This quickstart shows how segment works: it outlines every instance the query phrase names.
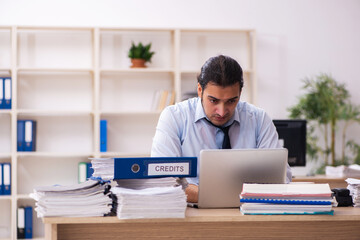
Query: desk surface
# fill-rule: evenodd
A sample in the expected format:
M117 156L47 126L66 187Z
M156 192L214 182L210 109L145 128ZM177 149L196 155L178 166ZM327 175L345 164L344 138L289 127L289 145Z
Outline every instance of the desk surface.
M136 223L157 222L217 222L221 221L222 222L238 222L277 221L284 221L282 220L291 221L319 221L323 220L330 221L360 221L360 208L348 207L341 207L337 208L333 208L335 212L333 216L331 215L242 215L238 209L205 209L187 208L186 213L186 218L155 219L129 219L121 220L116 217L90 217L86 218L82 217L75 218L63 217L48 217L42 219L45 224L66 224L89 223L131 223L138 222Z
M238 209L200 209L188 208L186 211L186 218L178 219L140 219L120 220L116 217L65 218L44 218L46 239L58 240L85 239L120 239L124 238L139 239L159 239L163 238L182 239L266 239L359 239L360 233L360 208L346 207L338 208L334 208L335 212L333 216L329 215L242 215Z

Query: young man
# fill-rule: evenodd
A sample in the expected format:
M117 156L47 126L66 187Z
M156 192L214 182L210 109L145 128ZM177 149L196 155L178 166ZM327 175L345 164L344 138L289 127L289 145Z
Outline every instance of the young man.
M239 64L233 59L227 56L220 55L211 58L205 62L198 77L198 97L187 100L168 107L161 113L153 141L151 153L151 157L176 157L180 156L187 157L199 157L200 150L205 149L212 149L231 148L235 149L248 148L279 148L278 135L275 127L271 119L263 110L248 103L239 101L243 85L243 73ZM188 202L197 202L198 190L198 178L187 178L189 184L186 190L188 198ZM287 182L291 181L291 170L288 164L287 177Z

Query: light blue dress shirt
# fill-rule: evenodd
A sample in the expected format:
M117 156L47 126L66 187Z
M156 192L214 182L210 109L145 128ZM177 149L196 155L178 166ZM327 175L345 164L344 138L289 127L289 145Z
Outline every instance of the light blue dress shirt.
M218 128L206 121L206 116L201 103L201 99L196 97L165 108L161 114L158 123L152 145L151 154L152 157L199 157L201 149L221 149L224 136L224 133ZM239 101L233 116L223 127L233 124L228 131L232 149L259 148L280 148L277 131L271 119L263 110L248 103ZM290 182L292 176L289 164L287 167L287 182ZM190 184L198 185L198 177L187 179Z

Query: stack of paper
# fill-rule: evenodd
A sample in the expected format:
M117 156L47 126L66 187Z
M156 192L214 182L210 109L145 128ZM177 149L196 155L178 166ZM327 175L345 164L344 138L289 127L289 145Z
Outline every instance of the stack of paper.
M101 179L105 181L112 180L114 179L114 158L91 158L91 161L92 167L94 171L92 175L93 178L97 178Z
M117 215L119 219L149 218L184 218L187 205L186 200L186 196L181 186L175 187L156 187L141 189L133 189L118 187L111 188L112 193L117 196Z
M106 184L102 184L98 181L90 180L79 184L67 186L47 186L35 188L33 193L30 194L30 197L36 200L36 205L37 217L78 217L101 216L108 214L111 210L112 206L112 200L110 197L110 190L109 192L110 185Z
M351 197L352 195L353 205L355 207L360 207L360 179L349 178L345 180L348 184L347 188L349 189L350 193Z
M243 184L243 189L240 195L240 202L243 203L240 208L241 212L244 214L333 214L332 207L332 193L328 184Z
M334 167L332 166L326 166L326 175L328 176L344 178L346 177L349 178L360 178L360 165L356 164L354 164L347 166L343 165Z

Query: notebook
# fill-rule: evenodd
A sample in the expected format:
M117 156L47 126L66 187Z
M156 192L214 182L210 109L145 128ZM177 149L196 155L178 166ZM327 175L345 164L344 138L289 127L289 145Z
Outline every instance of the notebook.
M199 165L199 188L198 203L193 206L200 208L234 208L240 206L239 194L242 192L243 183L285 183L286 179L286 174L288 154L287 149L282 148L280 149L225 149L203 150L200 152Z

